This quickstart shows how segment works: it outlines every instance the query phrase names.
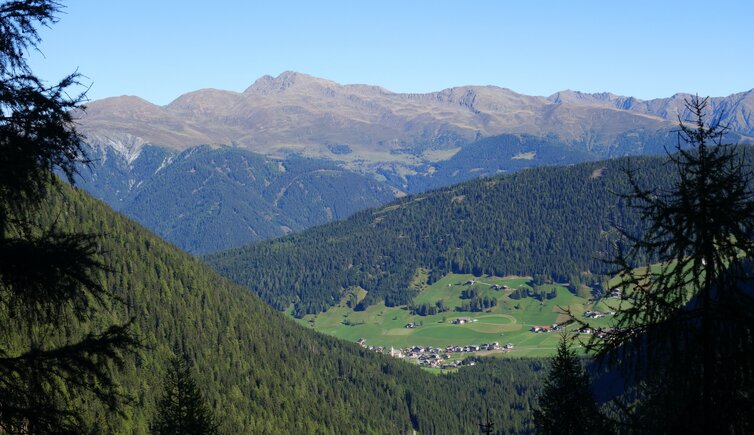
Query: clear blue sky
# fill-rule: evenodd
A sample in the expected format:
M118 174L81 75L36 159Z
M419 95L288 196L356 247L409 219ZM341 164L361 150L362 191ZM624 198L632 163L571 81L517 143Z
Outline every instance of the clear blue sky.
M59 23L43 33L42 56L35 55L31 62L36 73L49 81L77 69L91 80L90 99L121 95L137 95L158 104L166 104L184 92L208 87L241 91L260 76L293 70L340 82L376 84L398 92L426 92L467 84L503 86L525 94L548 95L565 88L590 92L607 91L646 99L686 92L720 96L754 88L754 1L629 1L536 1L354 1L336 2L314 1L149 1L71 0Z

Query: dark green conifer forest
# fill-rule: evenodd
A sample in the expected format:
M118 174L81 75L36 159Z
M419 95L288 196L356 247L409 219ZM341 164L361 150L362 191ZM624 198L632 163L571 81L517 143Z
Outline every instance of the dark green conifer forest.
M151 428L154 433L160 435L217 435L217 425L215 416L206 403L196 383L190 362L187 358L180 354L174 356L171 360L163 384L163 392L158 402L154 421Z
M754 214L750 147L723 145L725 127L703 122L707 100L693 99L686 105L696 115L696 128L681 123L681 137L690 146L664 158L625 158L560 167L532 169L515 174L482 179L412 197L296 234L208 256L207 262L187 254L54 175L58 170L73 184L78 164L88 161L75 120L85 95L69 97L69 88L78 86L76 73L49 87L32 73L24 56L40 42L36 28L54 24L63 7L53 0L25 0L0 3L0 432L16 434L184 433L319 434L470 434L495 430L501 433L750 433L753 425L754 353L752 269ZM532 276L533 289L513 291L511 298L553 299L558 293L544 284L556 280L582 292L580 275L604 291L617 265L622 305L616 308L614 327L594 331L583 345L609 363L594 369L601 392L591 390L589 375L564 335L555 359L469 358L475 364L453 373L434 374L417 366L305 328L280 311L289 309L297 316L324 311L350 294L349 306L357 311L377 302L406 307L418 316L432 315L450 310L444 301L413 304L417 288L410 284L420 268L431 283L448 273ZM498 301L470 287L461 293L462 311L484 311ZM615 421L604 421L597 397L615 399L606 415ZM351 177L329 190L339 197ZM366 297L356 303L354 287L365 289ZM291 194L289 207L307 202ZM348 152L346 145L333 147L334 153Z
M623 171L629 164L641 169L639 183L666 186L672 178L662 158L638 157L586 163L573 166L531 169L519 173L475 180L455 186L404 198L383 207L358 213L347 220L328 224L274 240L258 243L208 256L206 260L222 274L249 288L277 309L283 310L293 305L293 315L300 316L325 310L341 299L344 289L359 286L370 292L356 309L384 300L388 306L409 304L415 292L409 285L418 267L430 269L430 283L450 272L459 273L506 275L533 275L540 280L567 282L570 277L586 270L597 275L611 273L612 267L604 261L609 258L614 225L634 229L641 226L636 214L625 207L615 193L629 188Z
M222 433L403 433L415 429L421 433L475 433L480 410L489 408L496 425L510 433L527 433L534 427L529 414L536 401L545 362L534 360L491 360L451 375L434 375L412 365L306 329L276 311L245 289L227 281L199 260L180 251L87 195L68 187L61 187L61 194L52 195L40 211L39 223L56 220L62 230L77 230L98 234L96 259L106 267L96 278L124 303L114 303L109 311L96 314L89 323L72 325L51 340L62 339L63 334L84 335L97 325L121 322L134 317L133 331L146 348L126 356L121 370L113 376L121 391L132 401L122 408L122 415L93 404L88 408L86 424L105 433L148 433L175 347L194 361L197 384L217 419ZM22 330L12 330L7 338L13 344L25 340Z
M600 413L591 385L590 378L573 348L574 344L571 337L567 334L563 334L542 391L538 401L538 407L533 411L537 434L549 434L576 435L584 433L609 433L614 429L609 426L606 418Z

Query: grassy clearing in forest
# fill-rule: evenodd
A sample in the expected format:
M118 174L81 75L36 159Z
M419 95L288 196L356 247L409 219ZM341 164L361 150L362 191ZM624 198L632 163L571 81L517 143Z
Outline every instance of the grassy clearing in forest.
M419 270L413 285L422 291L414 298L414 304L433 304L441 299L450 310L438 314L425 316L411 314L409 307L386 307L383 303L370 306L365 311L353 311L344 302L323 313L306 316L299 322L318 331L352 342L362 338L366 340L366 345L402 348L409 346L430 346L443 348L448 345L476 345L484 343L497 342L501 344L511 343L515 346L511 352L490 354L511 357L534 356L548 356L554 354L559 337L558 332L534 333L530 331L533 326L550 326L564 319L561 308L567 308L579 315L588 310L610 311L603 301L594 302L573 294L562 284L540 285L536 290L554 291L556 295L553 299L540 300L530 297L516 299L510 298L515 290L521 288L532 288L531 277L500 277L451 274L430 285L422 284L422 279L426 279L426 274ZM495 298L498 305L480 312L465 312L455 311L464 301L461 297L462 290L476 289L479 295ZM598 319L588 319L590 324L597 326L609 326L611 316ZM469 318L470 322L463 324L452 324L456 318ZM357 289L358 296L363 297L363 290ZM416 328L406 328L409 323L415 324ZM506 287L501 290L492 286Z

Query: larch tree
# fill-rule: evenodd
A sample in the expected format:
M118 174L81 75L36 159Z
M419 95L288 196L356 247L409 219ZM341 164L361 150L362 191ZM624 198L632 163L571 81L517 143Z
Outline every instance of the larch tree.
M751 283L754 253L754 212L753 179L746 163L745 148L723 143L726 130L717 120L708 121L708 99L693 97L686 101L686 120L680 119L679 140L674 153L669 153L668 168L677 176L674 185L663 191L641 185L635 172L628 171L632 189L621 196L629 207L633 207L647 227L639 234L620 229L622 234L614 261L623 298L616 310L614 328L591 340L589 346L598 356L623 369L631 387L631 397L624 403L629 427L640 432L663 433L751 433L754 429L754 295Z
M69 90L76 87L79 76L73 73L51 87L34 75L27 63L26 54L38 46L40 39L37 28L55 23L62 6L51 0L6 1L0 5L0 433L81 433L86 430L83 406L83 400L97 400L116 412L123 403L111 376L112 367L121 362L125 352L139 346L128 325L114 325L98 330L94 327L86 328L91 332L82 336L70 336L68 326L86 324L96 310L109 308L114 298L95 278L102 266L96 259L98 249L97 236L61 231L56 224L39 225L39 214L46 198L59 182L54 171L59 170L72 181L78 165L86 161L81 134L76 131L74 115L80 108L85 95L69 96Z

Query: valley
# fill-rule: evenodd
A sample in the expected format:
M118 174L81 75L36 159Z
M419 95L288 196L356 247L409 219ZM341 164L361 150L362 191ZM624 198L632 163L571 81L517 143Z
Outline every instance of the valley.
M449 355L445 360L451 362L473 355L519 357L537 357L553 355L559 339L558 329L575 330L577 326L567 324L552 330L553 325L566 322L568 317L563 310L567 309L579 318L589 323L592 328L605 328L610 326L609 315L592 318L583 317L586 312L611 313L620 301L596 290L598 300L590 293L595 289L581 288L578 296L566 284L552 284L534 285L531 277L502 277L486 276L478 277L468 274L450 274L428 286L425 282L411 305L388 307L381 303L372 305L361 311L353 311L346 300L324 312L305 316L297 320L302 324L320 332L353 342L363 341L363 345L390 353L391 348L402 350L416 346L438 348ZM463 311L463 304L470 299L464 297L463 291L471 292L478 298L490 298L496 301L494 306L473 311ZM446 351L447 346L476 346L498 342L498 350L474 349L462 352ZM422 305L443 306L444 311L420 316L412 307ZM401 352L401 357L417 362L418 358L407 358L407 352ZM529 291L535 296L520 296ZM543 328L544 332L535 332L536 328ZM360 288L355 294L363 292Z
M0 434L271 435L676 434L754 433L754 103L746 35L754 9L744 1L704 8L662 4L442 2L321 3L259 2L66 2L62 0L0 0Z
M396 359L363 349L354 344L307 329L275 310L247 290L224 279L200 261L164 241L92 197L62 184L51 192L34 223L44 227L56 221L58 231L97 231L100 250L96 258L105 267L97 277L115 299L107 307L92 315L92 321L48 333L47 338L60 341L94 332L99 324L131 322L132 331L143 341L144 349L124 355L122 367L114 373L114 381L139 403L125 407L127 415L107 417L106 404L90 404L91 395L77 397L71 404L85 416L85 423L108 433L149 433L172 349L179 348L193 359L196 377L224 433L302 433L326 432L405 433L413 430L434 433L472 433L465 421L472 420L488 400L510 405L495 411L493 417L507 421L506 427L525 432L531 427L531 421L518 405L533 400L542 375L541 361L492 361L449 376L438 377ZM0 318L12 327L3 334L8 343L19 347L29 339L18 318L9 318L5 310ZM515 374L518 381L485 393L481 387ZM456 398L462 397L467 406L455 407Z

